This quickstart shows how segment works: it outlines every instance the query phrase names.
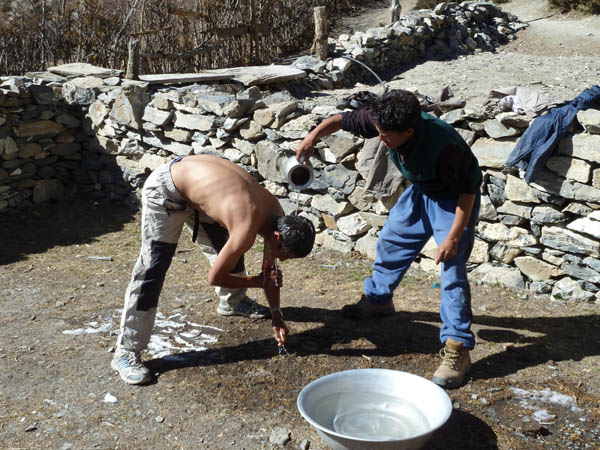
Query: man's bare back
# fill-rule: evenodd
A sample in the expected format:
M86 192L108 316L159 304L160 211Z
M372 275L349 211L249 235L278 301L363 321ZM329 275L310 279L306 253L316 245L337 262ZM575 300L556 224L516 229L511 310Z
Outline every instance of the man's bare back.
M230 274L239 257L251 248L258 234L265 236L264 257L267 265L272 265L277 256L273 255L272 232L272 222L278 216L283 216L284 212L276 198L263 187L247 172L230 161L208 155L195 155L186 157L172 165L170 170L173 182L190 207L201 211L227 228L229 235L227 242L220 252L209 273L209 282L214 285L231 288L246 287L261 287L251 285L252 281L245 277Z
M284 214L279 202L246 171L233 163L224 159L208 155L197 155L186 157L171 166L171 176L176 187L191 207L202 211L228 229L231 235L238 228L252 229L256 233L262 234L261 229L265 223L269 224L273 217Z

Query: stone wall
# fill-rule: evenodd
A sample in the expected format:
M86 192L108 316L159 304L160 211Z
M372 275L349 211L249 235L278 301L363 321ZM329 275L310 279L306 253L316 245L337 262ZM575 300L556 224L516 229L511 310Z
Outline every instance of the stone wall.
M449 58L481 51L495 51L499 46L516 38L516 33L529 25L519 21L518 17L506 12L491 2L467 1L461 3L451 2L440 2L434 10L417 10L401 16L399 21L380 27L357 32L351 35L340 35L337 40L330 40L330 58L326 63L309 56L300 58L294 62L295 66L308 72L310 82L315 89L327 89L333 87L351 86L358 81L374 82L376 77L360 63L365 64L379 74L385 74L405 64L410 63L426 58Z
M589 109L578 113L570 134L562 139L542 170L538 171L529 185L523 180L524 172L511 168L506 168L505 162L515 145L527 122L518 122L524 117L513 113L501 113L483 122L484 130L495 137L500 123L506 129L501 138L480 137L471 146L485 172L481 213L477 228L476 250L471 261L480 264L471 274L487 282L528 289L534 293L550 293L557 298L598 301L599 273L600 227L600 110Z
M55 82L45 83L27 78L7 78L0 81L0 211L10 210L82 193L89 193L95 198L119 199L130 195L131 187L123 178L114 157L99 151L89 144L94 141L90 121L85 116L88 112L87 102L95 100L95 93L86 89L80 91L81 97L74 96L74 91L68 92L72 85ZM104 89L112 91L114 86L104 85L98 92Z
M47 74L34 79L2 79L0 85L0 210L4 211L83 192L98 198L124 199L141 186L151 169L182 154L216 154L243 166L279 198L287 213L297 212L311 220L318 230L317 244L345 252L357 251L373 257L378 233L402 188L388 198L365 191L366 165L361 153L364 140L342 131L321 141L311 161L315 169L315 181L309 190L298 193L289 190L282 169L287 158L293 155L298 142L322 119L339 112L334 106L318 103L318 98L298 100L290 93L296 86L248 87L239 82L221 81L214 84L171 86L125 81L113 73L69 79ZM471 260L472 276L485 282L527 289L533 293L549 293L558 298L591 301L600 299L600 110L580 111L569 135L565 137L532 184L526 184L520 171L504 164L519 137L536 115L505 111L500 103L476 108L457 98L431 100L422 94L423 107L455 126L471 146L485 172L480 220L478 224L476 245ZM440 270L432 261L435 244L431 241L424 249L418 263L426 270Z

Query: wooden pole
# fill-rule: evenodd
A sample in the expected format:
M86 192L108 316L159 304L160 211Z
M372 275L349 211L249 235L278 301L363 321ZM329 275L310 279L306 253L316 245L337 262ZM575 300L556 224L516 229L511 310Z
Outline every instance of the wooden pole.
M325 61L328 56L328 37L327 20L326 7L324 6L314 7L315 35L313 46L316 52L316 55L320 60Z
M400 0L391 0L390 13L390 23L392 24L400 20L401 13L401 9L402 7L400 3Z
M251 55L254 64L259 64L260 60L260 47L259 36L257 28L256 9L254 0L250 0L251 14L251 34L252 50Z
M140 58L139 47L139 41L135 39L130 39L128 45L128 61L127 66L126 79L135 80L139 80L139 62Z

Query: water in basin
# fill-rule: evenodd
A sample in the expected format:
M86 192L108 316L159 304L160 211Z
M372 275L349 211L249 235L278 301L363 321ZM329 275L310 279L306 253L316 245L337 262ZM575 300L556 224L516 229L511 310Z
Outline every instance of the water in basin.
M314 405L313 419L324 427L339 434L357 439L380 441L404 439L424 433L430 429L430 425L426 417L420 409L412 403L404 399L379 393L351 392L343 392L324 396Z

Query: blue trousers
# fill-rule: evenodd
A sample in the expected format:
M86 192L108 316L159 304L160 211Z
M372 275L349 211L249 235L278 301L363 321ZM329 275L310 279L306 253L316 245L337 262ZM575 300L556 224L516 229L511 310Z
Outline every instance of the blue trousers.
M444 241L453 223L458 200L458 196L439 198L430 197L419 192L411 185L401 196L390 212L389 217L380 233L377 244L372 276L364 280L364 293L371 302L378 304L386 303L392 300L393 292L414 260L432 235L438 246ZM461 238L456 256L442 264L441 277L441 301L440 312L443 325L440 332L440 339L443 344L449 337L464 344L465 348L472 349L475 343L474 336L470 329L472 317L470 288L468 283L466 267L474 242L475 223L479 213L480 199L478 194L471 216Z

